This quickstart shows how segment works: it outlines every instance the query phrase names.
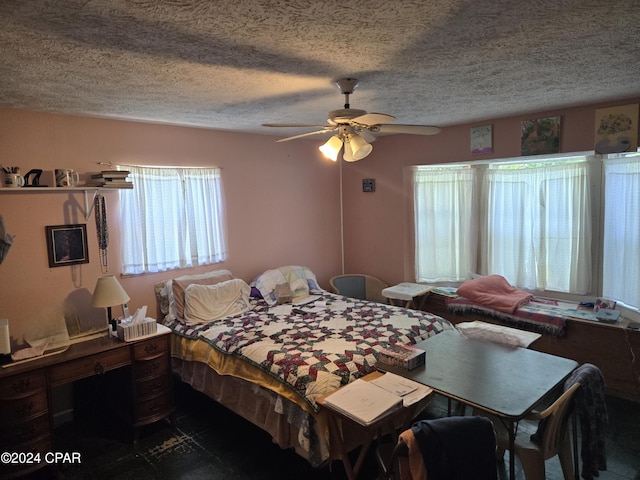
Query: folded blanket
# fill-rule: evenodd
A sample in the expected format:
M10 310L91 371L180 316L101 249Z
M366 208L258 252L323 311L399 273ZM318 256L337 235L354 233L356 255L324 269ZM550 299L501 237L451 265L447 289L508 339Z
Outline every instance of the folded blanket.
M504 277L495 274L476 278L465 282L458 288L456 293L477 303L491 308L498 311L511 314L521 305L533 298L530 293L517 289L511 286Z

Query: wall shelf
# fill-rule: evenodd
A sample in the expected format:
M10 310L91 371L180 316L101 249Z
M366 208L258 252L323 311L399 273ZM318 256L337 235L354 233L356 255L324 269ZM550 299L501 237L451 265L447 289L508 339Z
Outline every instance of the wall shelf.
M120 190L116 188L106 188L95 186L79 186L75 187L36 187L0 188L0 194L4 193L11 194L45 193L59 193L68 192L66 193L80 192L84 192L84 204L85 220L88 220L92 213L96 195L100 192ZM91 201L89 201L89 194L92 193Z

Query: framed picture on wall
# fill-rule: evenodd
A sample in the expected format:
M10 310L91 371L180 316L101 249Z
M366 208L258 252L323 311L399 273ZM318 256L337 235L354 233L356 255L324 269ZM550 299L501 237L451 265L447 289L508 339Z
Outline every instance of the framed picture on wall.
M49 267L56 267L80 264L89 263L86 228L86 224L73 224L69 225L45 226L49 263Z

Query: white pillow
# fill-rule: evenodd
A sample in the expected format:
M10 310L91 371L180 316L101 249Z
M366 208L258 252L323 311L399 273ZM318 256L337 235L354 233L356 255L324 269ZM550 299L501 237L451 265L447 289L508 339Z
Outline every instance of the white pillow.
M186 323L207 323L228 316L242 313L250 309L250 288L242 279L234 279L211 285L190 284L184 291L185 299L184 315Z

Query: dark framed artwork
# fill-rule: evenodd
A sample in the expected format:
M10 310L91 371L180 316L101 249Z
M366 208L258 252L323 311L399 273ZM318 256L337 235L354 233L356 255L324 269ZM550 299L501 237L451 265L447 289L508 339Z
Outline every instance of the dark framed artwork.
M49 267L56 267L80 264L89 263L86 228L86 224L73 224L69 225L45 226L46 234L49 264Z

